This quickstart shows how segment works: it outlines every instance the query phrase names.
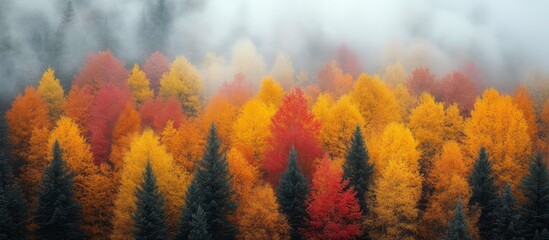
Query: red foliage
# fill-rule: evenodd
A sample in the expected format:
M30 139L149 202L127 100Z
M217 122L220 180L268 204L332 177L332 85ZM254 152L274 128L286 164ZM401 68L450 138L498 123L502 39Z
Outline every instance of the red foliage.
M250 83L246 79L245 75L240 73L235 75L233 80L229 82L225 81L223 85L220 88L217 94L216 93L217 97L221 97L227 99L227 101L233 105L238 107L243 105L250 99L252 98L253 94L252 87Z
M339 63L343 71L344 72L350 74L355 78L357 78L362 71L362 69L360 61L357 55L356 55L354 51L353 51L345 45L343 45L338 48L336 61Z
M450 104L457 103L462 115L466 115L467 116L473 107L475 101L478 94L478 87L470 78L466 76L463 72L456 71L445 76L440 82L437 87L438 91L437 97L446 103Z
M272 118L270 129L272 134L268 140L268 144L269 148L265 151L263 162L263 166L267 174L268 181L274 186L278 185L279 179L282 172L286 169L289 152L293 145L297 152L298 162L306 176L310 177L315 159L322 156L323 152L318 139L320 124L307 109L307 102L301 89L297 88L287 94L284 98L280 107Z
M90 140L91 147L94 157L94 162L97 164L105 163L109 160L110 150L112 142L112 132L115 125L120 114L124 108L132 99L128 88L123 86L119 88L112 83L108 83L101 86L97 92L89 108L90 116L88 127L91 133Z
M349 74L344 74L335 61L333 61L321 68L317 76L320 89L327 92L331 93L333 97L338 97L349 92L353 86L353 77Z
M73 83L81 87L86 86L90 86L93 91L97 91L104 83L112 83L118 86L124 85L128 77L128 72L125 68L123 62L115 57L110 50L105 51L89 55L85 64L81 69L78 75L74 79Z
M175 128L179 127L182 121L184 121L186 118L182 110L181 104L176 97L172 97L165 101L161 97L154 100L149 99L144 102L139 111L141 119L142 127L148 127L146 126L152 127L155 132L160 134L170 119L173 123Z
M313 182L312 191L307 201L307 212L310 218L306 219L307 228L303 230L306 239L355 239L361 235L361 223L362 213L358 201L355 196L356 194L353 188L347 188L348 180L342 181L342 172L341 168L334 166L329 158L324 158L318 166L313 176Z
M169 71L170 62L168 58L160 52L156 51L149 55L145 62L143 66L143 70L149 79L150 81L150 87L157 93L160 86L160 80L163 74Z
M436 89L435 75L431 73L428 68L417 68L412 71L407 80L406 84L409 90L413 93L417 95L421 95L425 91L432 93L436 93Z

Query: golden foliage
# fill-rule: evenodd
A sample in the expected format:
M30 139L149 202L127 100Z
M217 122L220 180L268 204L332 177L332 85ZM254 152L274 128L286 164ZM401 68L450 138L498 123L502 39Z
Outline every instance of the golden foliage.
M127 80L128 85L132 94L134 102L139 106L146 100L154 97L154 92L150 88L150 82L145 73L141 70L137 64L135 64Z
M38 91L46 104L48 105L50 119L53 123L60 117L63 112L64 98L64 91L60 83L60 80L55 78L54 69L48 68L44 73L41 78L38 85Z
M269 106L271 106L278 107L282 101L283 96L284 92L281 86L274 80L269 76L267 76L262 79L262 82L259 91L257 95L257 98L262 101Z
M166 100L170 97L174 97L178 98L182 105L185 113L189 116L193 116L197 115L201 108L201 104L202 78L199 74L198 70L186 59L183 57L177 57L170 66L169 72L164 74L160 82L160 88L159 95Z
M130 142L134 135L139 134L141 130L141 120L138 112L136 111L131 103L128 103L124 109L121 113L113 129L112 138L113 143L111 150L110 161L116 170L122 169L123 165L123 155L128 151Z

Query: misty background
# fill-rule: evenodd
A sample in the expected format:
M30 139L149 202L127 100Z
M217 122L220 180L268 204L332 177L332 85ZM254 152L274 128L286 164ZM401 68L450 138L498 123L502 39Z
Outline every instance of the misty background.
M179 55L184 56L201 70L206 54L218 60L234 61L234 49L244 45L255 46L260 57L251 60L264 59L267 70L271 69L278 54L283 52L289 56L296 71L306 72L314 80L320 68L334 58L338 47L347 46L359 57L363 70L369 73L380 73L386 65L401 61L408 72L417 66L429 67L440 77L451 71L460 69L468 63L474 63L480 70L484 82L507 91L519 81L527 79L534 81L545 79L549 70L549 13L549 0L456 1L418 0L370 1L349 0L345 1L300 0L255 1L250 0L75 0L32 0L0 0L0 107L5 108L14 96L27 85L36 85L43 71L49 66L53 67L67 92L73 77L79 70L88 54L109 49L129 67L136 63L141 64L152 51L159 50L171 59ZM257 77L248 80L259 82Z

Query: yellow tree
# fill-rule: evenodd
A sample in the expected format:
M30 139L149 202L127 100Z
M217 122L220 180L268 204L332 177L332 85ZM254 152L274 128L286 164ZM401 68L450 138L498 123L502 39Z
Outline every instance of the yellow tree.
M467 205L471 193L467 179L471 163L469 159L465 158L459 145L453 141L449 141L444 143L441 154L435 158L435 160L432 171L427 180L434 189L433 194L430 198L421 223L420 235L425 239L437 239L441 238L447 227L449 219L448 216L452 216L459 197L461 197L463 204Z
M448 106L445 111L444 132L443 136L445 141L455 141L459 143L462 143L464 136L464 127L465 121L464 117L460 113L460 111L456 103Z
M420 103L411 113L409 126L413 133L419 145L419 149L421 153L420 164L420 172L425 175L427 175L432 165L432 162L434 157L442 147L443 141L445 115L443 103L437 103L431 95L427 93L423 93L420 98Z
M160 88L159 95L166 100L170 97L174 97L178 98L182 105L185 112L188 116L193 116L197 115L201 108L202 77L199 74L198 70L186 59L183 57L177 57L171 65L168 73L164 74L160 82Z
M514 92L513 101L519 109L523 114L528 125L528 132L530 137L532 141L535 141L537 132L537 128L536 117L534 110L534 105L527 88L521 84L516 87Z
M395 62L397 63L390 64L385 67L384 72L382 77L385 82L391 86L396 86L404 84L408 76L404 67L400 62Z
M284 93L284 92L281 86L274 80L269 76L263 78L257 97L259 99L269 106L271 106L278 107L280 104L282 100Z
M394 158L388 161L385 168L382 169L380 177L376 181L376 185L374 191L375 199L371 217L367 221L367 223L373 230L369 232L372 239L414 239L417 232L417 225L419 214L417 207L422 190L421 183L421 177L417 167L415 168L402 159Z
M64 91L60 83L60 80L55 77L53 69L49 68L43 74L38 86L38 91L46 104L48 105L50 119L53 123L60 117L63 112L64 98Z
M495 89L488 89L483 93L482 98L478 98L471 113L471 117L466 121L464 131L466 138L464 141L467 155L470 159L474 159L481 146L485 147L490 159L493 163L493 167L497 180L498 185L503 188L507 182L513 186L515 191L517 185L525 175L527 171L528 159L531 152L531 141L528 132L528 125L523 114L520 110L513 102L511 97L499 94Z
M273 190L269 185L260 183L258 168L250 164L238 150L231 148L227 155L228 169L233 177L230 182L232 188L236 192L235 196L238 207L235 213L232 217L239 230L238 239L289 239L289 227L284 216L279 213Z
M57 141L62 151L63 158L74 175L74 185L75 195L81 205L84 219L82 226L88 235L94 238L106 236L110 230L110 222L112 215L112 211L113 197L116 191L115 184L106 165L97 166L93 162L93 156L90 150L90 147L80 132L77 124L69 118L63 116L57 121L56 125L49 138L49 150L46 158L51 160L54 142Z
M415 108L418 102L418 98L414 95L410 93L410 92L406 86L402 84L398 84L393 90L393 92L398 103L400 108L400 115L402 116L402 120L405 122L409 122L409 118L413 109Z
M374 136L382 132L386 125L391 122L401 120L399 105L394 95L386 85L381 81L377 75L372 77L365 74L361 74L358 79L350 95L352 101L359 109L365 120L365 133L371 136Z
M42 98L40 93L33 87L27 87L25 90L24 95L18 95L12 103L11 108L7 111L5 116L8 124L8 139L10 140L13 157L27 161L31 146L30 141L34 129L49 129L51 125L49 114L48 106Z
M139 106L147 99L150 99L154 97L154 92L150 88L150 82L145 73L141 70L137 64L135 64L132 70L128 79L127 78L127 83L129 87L133 97L135 103Z
M274 107L269 107L262 101L258 99L253 99L245 104L242 108L236 120L233 125L233 133L231 137L232 146L239 150L244 156L253 166L258 167L260 166L262 157L267 144L267 140L270 135L270 129L271 119L276 110Z
M202 156L205 144L205 134L200 129L196 119L188 119L183 121L177 129L173 127L173 122L169 121L161 134L161 142L165 145L168 152L172 154L176 165L181 167L188 172L193 172L198 161Z
M418 169L419 166L418 161L420 154L417 149L417 143L413 137L412 133L409 128L405 127L403 124L395 123L390 123L385 129L379 143L372 149L377 153L373 157L375 164L376 175L379 176L383 171L383 170L391 160L398 160L404 162L411 169Z
M131 142L129 150L124 156L124 166L121 175L121 182L116 196L113 223L113 232L111 236L112 239L126 239L133 234L133 221L131 215L136 210L135 199L135 189L142 180L142 174L147 161L150 161L157 178L159 188L166 201L165 207L169 233L173 235L179 219L180 211L184 203L184 198L185 190L190 182L190 177L188 173L181 170L175 166L171 154L167 153L166 148L160 144L159 138L155 135L151 129L145 129L141 135L135 136Z
M327 123L326 122L329 114L333 104L334 104L334 100L333 99L329 93L322 93L317 97L316 101L312 107L312 112L315 118L316 119L320 121L322 126Z
M358 109L351 101L349 95L344 95L339 99L335 105L330 108L325 120L321 125L322 127L320 133L324 146L327 152L332 159L342 159L345 155L347 150L347 146L355 130L357 125L364 126L364 120Z
M111 150L110 161L116 170L122 169L123 159L123 155L128 151L130 142L134 135L140 134L141 128L141 120L138 112L134 108L132 103L128 103L125 108L121 113L113 129L112 138L113 143Z

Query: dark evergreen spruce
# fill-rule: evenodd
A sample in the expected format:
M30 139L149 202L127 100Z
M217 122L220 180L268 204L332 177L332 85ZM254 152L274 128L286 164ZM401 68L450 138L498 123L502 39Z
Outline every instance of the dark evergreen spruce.
M38 209L35 217L35 221L37 225L37 230L36 234L38 239L83 239L84 235L80 227L82 219L80 205L74 200L73 183L73 175L67 168L62 156L59 144L55 142L53 150L53 158L49 166L45 169L45 173L42 179L42 183L41 190L38 194Z
M350 143L343 167L343 178L349 180L349 186L355 189L357 198L364 216L368 213L368 206L366 200L367 194L372 183L374 167L369 161L370 157L364 142L361 131L358 125L357 126Z
M307 216L305 202L309 193L309 189L307 181L301 172L301 170L297 163L297 154L293 146L289 154L288 164L287 168L280 178L280 182L277 191L277 199L281 213L285 215L288 222L291 228L291 239L301 239L300 229L305 227L305 217Z
M188 188L183 212L180 223L181 225L178 233L175 239L190 239L193 228L191 224L194 215L200 215L199 210L199 206L203 209L205 216L206 231L211 234L211 239L234 239L236 234L236 227L228 220L228 216L234 213L237 204L231 199L234 193L229 184L231 177L229 172L225 154L221 149L221 143L216 131L216 127L212 124L204 154L197 167L193 180Z
M526 200L522 206L524 221L525 236L529 238L533 237L536 231L542 232L544 228L549 228L549 173L541 153L537 153L531 161L529 168L529 173L523 180L521 187L523 194L526 198Z
M143 175L143 180L138 188L136 188L136 210L132 217L133 217L135 230L133 234L136 240L158 240L167 239L167 227L164 209L165 200L157 185L156 177L148 160Z
M27 230L26 226L28 222L28 205L23 196L23 193L19 185L15 180L8 163L8 159L5 156L2 150L0 150L0 239L26 239L27 235Z
M522 236L521 233L522 226L521 222L521 218L519 212L519 207L517 199L512 191L510 184L506 184L508 185L503 189L500 197L493 217L495 220L492 231L493 237L497 239L506 240L518 239Z
M536 230L533 238L531 239L534 240L549 240L549 232L546 227L541 233L537 230Z
M206 215L203 209L200 205L198 205L196 213L192 214L191 222L189 224L191 229L190 232L189 236L189 240L210 240L211 238L211 234L209 234L207 230Z
M471 199L470 197L469 205L477 205L480 209L480 215L477 226L479 230L479 234L482 239L492 239L492 226L495 221L494 216L494 212L496 208L498 197L497 192L497 188L495 184L495 179L492 168L492 164L489 160L484 147L481 147L478 157L473 167L472 172L469 178L469 182L472 192Z
M472 238L468 230L468 224L463 211L462 206L461 198L459 198L458 201L457 205L455 209L455 214L454 216L450 221L448 226L448 230L447 234L444 239L447 240L471 240Z

